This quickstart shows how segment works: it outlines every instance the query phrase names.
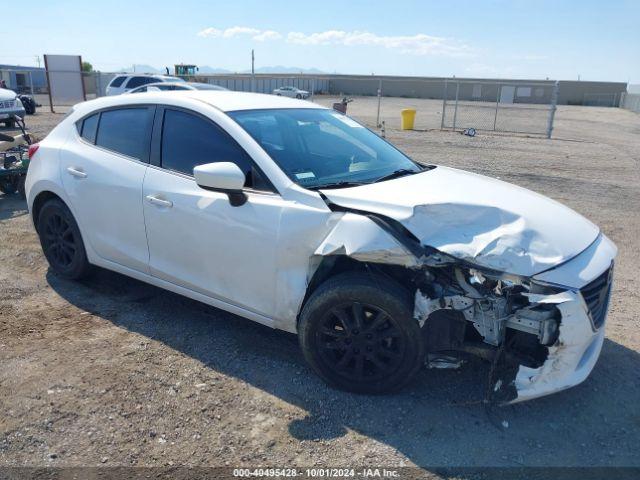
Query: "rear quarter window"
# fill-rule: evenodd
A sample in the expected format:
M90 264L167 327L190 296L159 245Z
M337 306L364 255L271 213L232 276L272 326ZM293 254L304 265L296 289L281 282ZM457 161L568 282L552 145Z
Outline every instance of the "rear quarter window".
M78 126L79 134L83 138L90 143L95 143L98 125L99 113L86 117Z
M111 83L110 86L113 87L120 87L126 78L126 76L119 76L115 78L114 78Z

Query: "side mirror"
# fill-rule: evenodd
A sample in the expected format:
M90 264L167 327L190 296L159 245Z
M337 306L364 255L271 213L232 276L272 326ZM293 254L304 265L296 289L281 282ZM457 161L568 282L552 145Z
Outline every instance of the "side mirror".
M245 183L245 175L237 165L231 162L219 162L200 165L194 168L194 175L196 183L202 188L227 193L231 206L241 206L246 202L247 198L246 194L242 191Z

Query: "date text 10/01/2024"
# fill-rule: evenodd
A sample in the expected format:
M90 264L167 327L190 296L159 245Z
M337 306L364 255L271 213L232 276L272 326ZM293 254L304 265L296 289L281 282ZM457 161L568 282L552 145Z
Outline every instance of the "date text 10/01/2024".
M399 478L399 472L395 470L382 468L364 468L360 469L348 468L310 468L306 469L284 468L257 468L253 469L233 469L233 477L270 477L274 478L283 477L322 478L352 478L356 477L363 478Z

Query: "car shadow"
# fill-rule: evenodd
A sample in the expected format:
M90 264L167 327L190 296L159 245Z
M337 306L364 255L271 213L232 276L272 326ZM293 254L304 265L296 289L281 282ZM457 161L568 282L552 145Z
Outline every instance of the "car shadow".
M330 440L344 435L351 430L398 451L415 464L432 471L447 467L597 466L638 466L637 447L640 443L638 381L640 377L640 354L610 340L605 341L602 356L590 378L580 386L545 398L510 406L489 408L479 402L483 396L489 366L481 362L471 362L460 370L422 370L413 384L398 394L383 396L356 395L334 390L327 386L306 366L294 335L274 330L217 309L112 272L99 269L90 278L81 282L64 281L49 271L47 278L51 287L67 301L120 327L160 342L195 359L214 371L237 378L307 412L305 419L289 421L288 430L298 440Z
M28 214L27 201L16 194L5 195L7 194L0 193L0 221L21 216Z

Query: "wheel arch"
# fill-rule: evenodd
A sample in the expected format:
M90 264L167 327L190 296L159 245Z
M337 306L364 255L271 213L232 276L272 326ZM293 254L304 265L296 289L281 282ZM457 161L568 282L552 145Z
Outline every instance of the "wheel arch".
M371 275L384 277L398 284L414 295L417 288L415 281L416 272L405 266L361 261L353 258L347 255L329 255L322 258L310 279L308 283L306 291L296 316L296 327L299 323L301 314L306 304L315 291L324 283L334 277L346 273L366 273Z
M359 213L346 211L341 217L316 250L311 258L311 268L305 290L297 310L295 319L296 331L300 320L300 315L308 300L322 283L334 276L349 272L363 272L391 279L414 295L417 288L415 281L419 264L417 257L407 246L397 238L401 235L396 233L387 225L380 222L377 218Z
M48 201L54 199L58 199L69 208L69 205L57 194L49 190L44 190L35 195L31 208L31 212L32 220L37 233L38 229L38 219L43 206Z

